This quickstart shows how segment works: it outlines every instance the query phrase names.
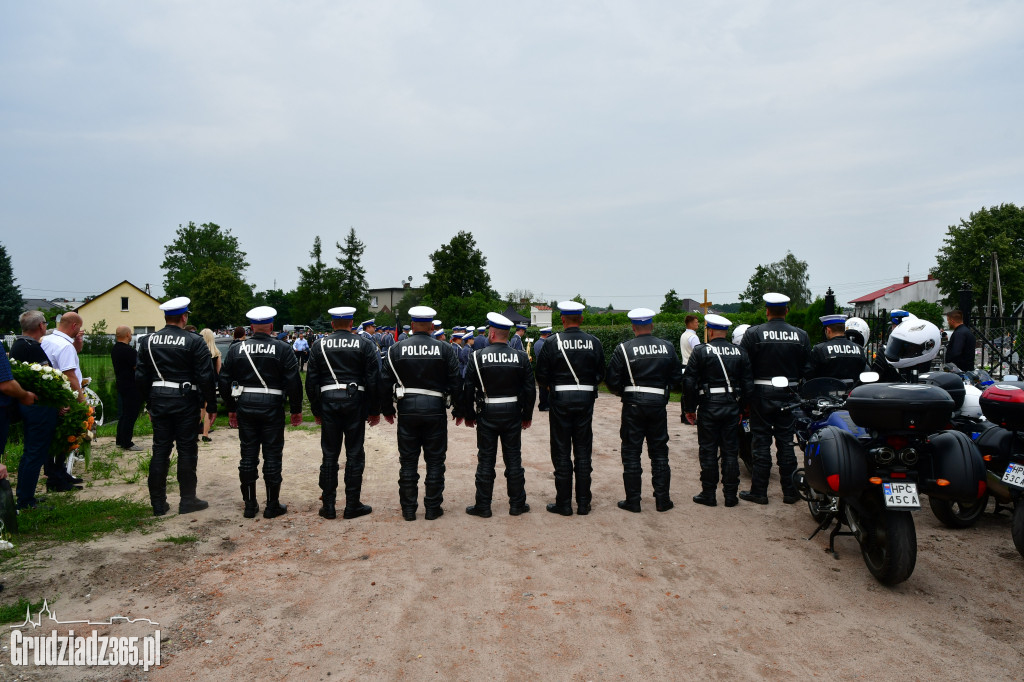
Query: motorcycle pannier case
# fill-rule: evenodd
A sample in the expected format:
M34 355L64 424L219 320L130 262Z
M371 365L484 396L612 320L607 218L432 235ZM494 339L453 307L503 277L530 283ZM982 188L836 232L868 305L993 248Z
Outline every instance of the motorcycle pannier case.
M835 426L826 426L812 435L805 450L805 464L804 469L805 479L809 486L819 492L832 495L851 496L858 494L868 483L867 456L862 446L852 434Z
M992 422L1007 429L1015 431L1024 430L1024 382L998 382L985 389L979 400L982 411L986 418Z
M936 499L968 503L977 501L986 491L986 471L980 451L966 434L957 431L949 430L929 437L931 468L930 476L926 468L922 467L921 491ZM937 485L940 479L948 481L948 485Z
M948 428L954 407L954 401L944 389L928 384L882 383L878 384L866 384L855 388L847 399L846 406L854 423L862 427L892 433L898 432L928 434Z
M947 392L954 401L954 410L959 410L963 405L966 393L965 385L962 378L956 374L945 372L934 372L922 377L922 381L928 384L938 386Z

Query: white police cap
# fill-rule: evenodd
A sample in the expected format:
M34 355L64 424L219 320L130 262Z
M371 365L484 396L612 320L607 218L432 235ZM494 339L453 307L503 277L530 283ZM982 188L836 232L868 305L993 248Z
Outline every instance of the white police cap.
M730 320L722 316L715 314L706 314L704 321L706 327L710 329L722 330L726 330L733 324Z
M746 324L741 324L734 329L732 339L734 344L739 345L745 333L750 327L752 325Z
M510 329L513 324L513 322L506 317L500 314L492 312L488 312L487 318L491 327L505 330Z
M788 306L790 298L783 294L770 292L763 295L763 299L767 306L778 307Z
M432 324L436 327L441 327L443 323L442 322L442 321L438 319L434 319L433 321L432 319Z
M845 314L832 314L819 317L819 319L823 326L828 326L836 324L842 324L845 326L846 319L847 319Z
M627 315L634 325L646 325L652 323L655 313L653 310L646 308L636 308L628 312Z
M375 317L365 321L361 323L361 326L372 326L376 327L375 321Z
M515 326L517 329L526 330L528 327L528 325L524 323L516 323Z
M541 334L551 334L552 332L552 327L544 327L539 330L540 335Z
M435 339L446 334L444 329L439 329L433 332L432 331L432 335Z
M331 315L333 319L353 319L356 308L347 306L341 306L329 309L328 312Z
M261 324L272 323L277 312L273 307L267 306L259 306L249 310L246 314L246 316L252 324Z
M188 297L177 297L166 302L160 305L159 309L164 311L164 315L170 317L187 313L190 300Z
M563 301L558 303L557 306L561 314L569 316L577 315L581 315L586 307L583 304L575 301Z
M416 322L431 321L433 320L436 314L435 310L427 306L417 306L410 308L409 313L411 319Z

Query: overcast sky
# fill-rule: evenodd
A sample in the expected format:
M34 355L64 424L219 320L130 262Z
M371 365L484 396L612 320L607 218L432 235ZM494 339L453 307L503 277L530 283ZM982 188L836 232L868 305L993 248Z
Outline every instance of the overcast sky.
M461 230L472 231L486 257L496 290L528 289L548 300L582 293L592 305L659 307L668 289L699 299L706 287L715 302L734 302L755 268L793 253L810 264L811 292L821 295L830 284L844 301L932 268L946 228L983 206L1024 202L1024 6L1023 2L655 2L385 2L136 2L12 2L0 2L0 235L25 297L77 297L100 292L124 279L161 291L163 250L179 224L215 222L238 237L251 265L246 277L260 288L293 288L316 234L332 247L352 226L366 246L364 261L371 287L397 286L407 276L422 285L431 253Z

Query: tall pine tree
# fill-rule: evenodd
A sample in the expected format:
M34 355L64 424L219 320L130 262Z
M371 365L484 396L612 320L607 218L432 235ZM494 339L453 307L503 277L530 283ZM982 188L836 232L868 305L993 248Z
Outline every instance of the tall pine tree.
M336 259L340 266L339 279L339 298L338 305L348 305L356 308L356 318L362 319L368 315L368 283L366 277L366 271L361 264L361 257L365 249L364 243L357 239L354 228L351 228L343 244L336 242L336 246L340 252L340 256Z
M0 243L0 332L17 331L19 334L18 319L25 304L19 287L16 283L10 258L4 245Z

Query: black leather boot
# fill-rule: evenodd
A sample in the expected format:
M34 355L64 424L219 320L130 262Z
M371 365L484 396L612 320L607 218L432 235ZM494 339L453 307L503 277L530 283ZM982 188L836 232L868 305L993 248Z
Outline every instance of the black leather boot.
M244 503L244 509L243 514L244 518L254 518L259 510L258 503L256 497L256 482L241 483L241 491Z
M640 475L623 473L623 480L626 499L618 502L617 506L621 509L637 513L641 512L641 487L642 481Z
M183 494L179 502L179 514L189 513L202 510L209 507L209 503L196 497L195 494L189 495L185 495Z
M263 515L267 519L276 517L287 513L287 507L279 502L280 483L272 483L266 482L267 500Z
M335 491L324 491L322 495L322 506L318 513L322 517L326 519L336 519L336 509L335 505L336 499L336 495Z
M706 490L692 497L693 502L699 504L711 507L717 506L716 493L713 491L706 491Z
M479 504L466 507L466 513L470 515L482 518L490 518L492 515L492 511L489 506L485 507Z

